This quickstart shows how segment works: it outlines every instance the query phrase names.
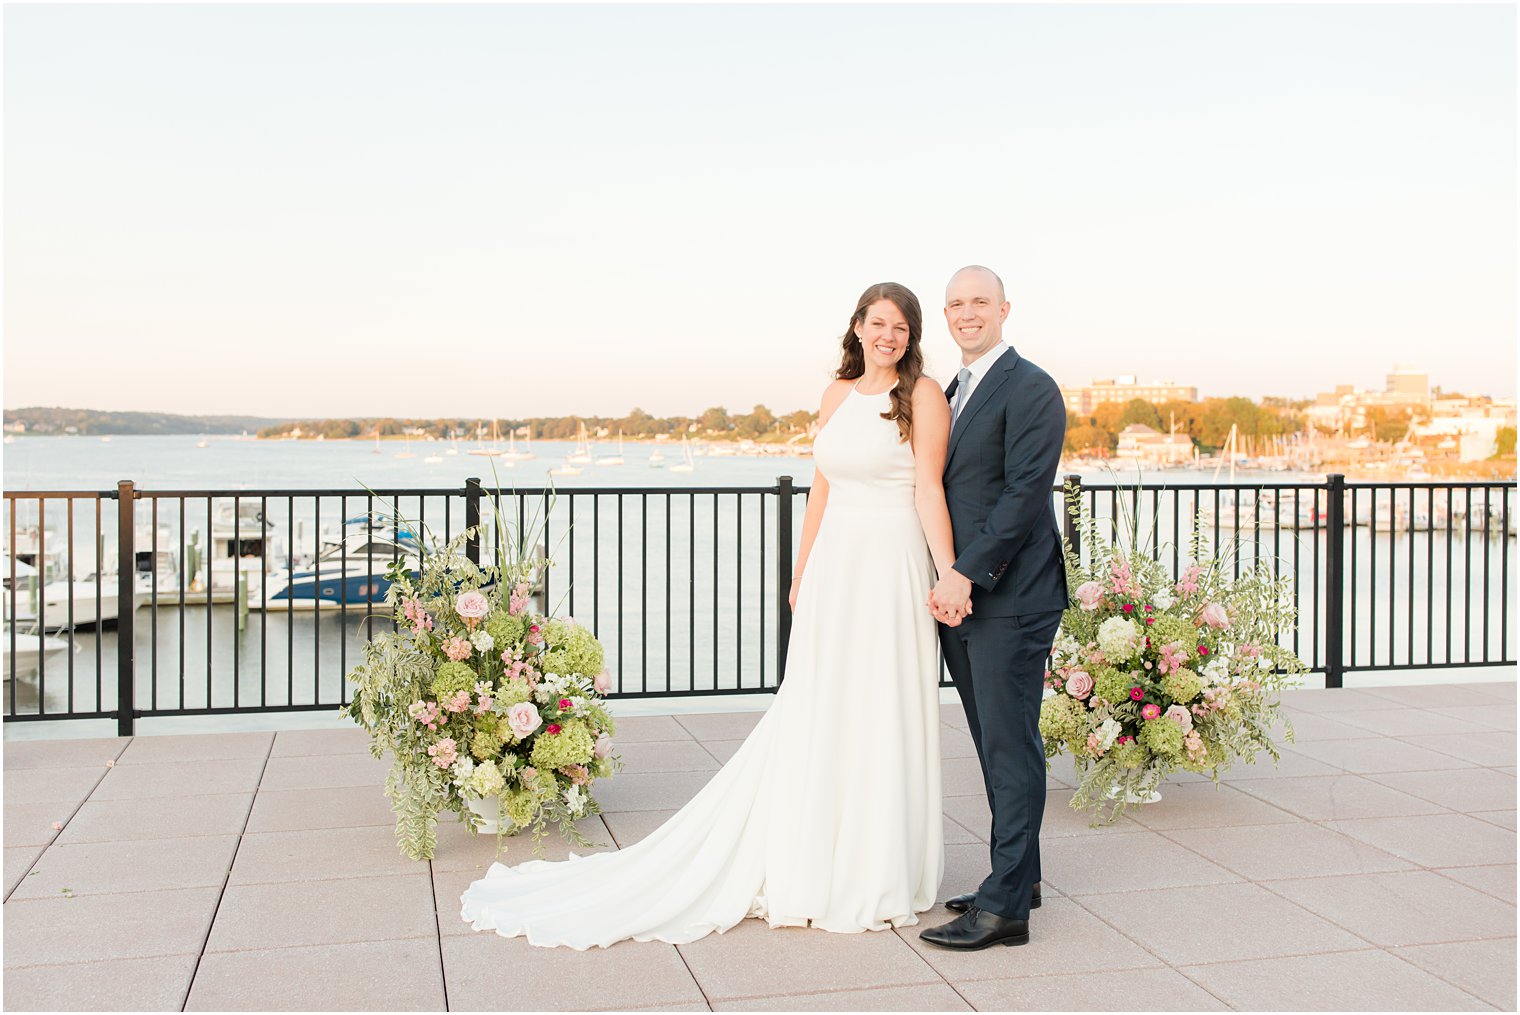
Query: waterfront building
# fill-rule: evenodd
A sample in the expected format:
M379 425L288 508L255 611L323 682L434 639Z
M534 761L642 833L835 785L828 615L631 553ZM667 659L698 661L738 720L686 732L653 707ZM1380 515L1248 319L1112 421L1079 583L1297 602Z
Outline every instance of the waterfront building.
M1172 381L1155 381L1140 385L1134 375L1125 375L1110 379L1099 379L1084 387L1061 389L1068 410L1084 416L1092 414L1098 406L1107 403L1125 404L1136 398L1158 404L1171 401L1194 402L1198 400L1197 387L1178 384Z
M1116 457L1131 459L1146 465L1165 466L1184 464L1191 460L1194 452L1194 445L1190 436L1178 433L1162 433L1147 425L1135 423L1125 427L1118 435Z

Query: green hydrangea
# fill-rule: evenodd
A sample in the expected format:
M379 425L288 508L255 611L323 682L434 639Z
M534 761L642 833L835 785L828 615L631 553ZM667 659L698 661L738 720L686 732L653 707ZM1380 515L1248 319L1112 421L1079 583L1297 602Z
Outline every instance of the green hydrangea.
M1196 673L1184 667L1173 671L1162 677L1160 683L1162 692L1175 702L1185 704L1192 701L1201 694L1202 684Z
M526 826L532 823L539 810L539 799L530 789L511 789L506 791L504 795L507 816L519 826Z
M476 760L484 760L497 754L511 734L510 728L490 712L476 717L474 723L475 731L470 740L470 753Z
M531 764L538 769L541 776L546 771L572 764L586 764L592 760L594 751L594 739L586 723L579 719L571 719L563 723L561 731L554 735L542 729L536 736L530 758Z
M498 767L494 764L487 763L476 766L467 781L468 788L472 791L475 796L482 798L496 796L502 792L505 787L505 781Z
M1155 623L1149 627L1148 632L1154 647L1179 642L1187 649L1190 655L1196 652L1197 636L1193 625L1184 618L1173 616L1163 616L1156 619Z
M1065 695L1058 694L1044 699L1041 705L1038 724L1040 734L1045 742L1047 756L1051 756L1060 744L1073 740L1085 725L1082 704Z
M599 673L604 668L605 658L603 649L589 629L558 619L552 619L545 623L543 632L546 642L546 650L539 665L544 672L563 675L574 674L589 676Z
M1152 754L1166 757L1175 760L1184 755L1183 741L1184 731L1178 723L1163 717L1142 723L1138 739Z
M597 779L611 777L614 773L614 767L610 758L602 758L600 759L595 759L589 767L590 774Z
M521 615L511 615L499 609L488 617L484 626L485 631L493 638L494 648L498 653L521 643L526 636L529 624L528 617Z
M504 709L513 705L531 701L533 696L532 689L526 680L517 679L504 680L493 696L494 703Z
M440 666L431 685L432 694L440 701L461 691L472 692L479 676L472 667L462 661L449 661Z
M1133 740L1124 744L1114 747L1110 755L1120 767L1128 769L1138 769L1143 768L1149 763L1150 757L1149 753L1145 746L1139 742Z
M1144 637L1138 625L1128 618L1121 616L1113 616L1102 622L1097 633L1098 644L1107 659L1117 662L1124 662L1137 656L1144 648Z
M1131 675L1120 671L1110 666L1101 666L1092 673L1095 681L1093 694L1111 703L1116 703L1129 700L1129 689L1134 683Z

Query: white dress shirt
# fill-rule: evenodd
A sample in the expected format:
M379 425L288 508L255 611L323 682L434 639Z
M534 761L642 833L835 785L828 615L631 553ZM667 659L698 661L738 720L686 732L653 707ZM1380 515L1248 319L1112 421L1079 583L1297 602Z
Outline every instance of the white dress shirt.
M993 366L1009 349L1006 341L1000 341L971 364L962 365L971 373L964 386L966 390L963 395L958 387L954 400L959 401L963 411L980 383L990 372Z

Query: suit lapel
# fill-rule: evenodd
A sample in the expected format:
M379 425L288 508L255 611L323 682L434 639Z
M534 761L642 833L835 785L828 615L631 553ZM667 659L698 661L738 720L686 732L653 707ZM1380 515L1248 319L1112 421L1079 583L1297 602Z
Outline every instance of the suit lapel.
M970 421L997 393L1006 383L1019 358L1015 350L1010 346L994 365L986 377L977 385L953 426L947 450L947 465ZM953 381L951 391L956 387Z

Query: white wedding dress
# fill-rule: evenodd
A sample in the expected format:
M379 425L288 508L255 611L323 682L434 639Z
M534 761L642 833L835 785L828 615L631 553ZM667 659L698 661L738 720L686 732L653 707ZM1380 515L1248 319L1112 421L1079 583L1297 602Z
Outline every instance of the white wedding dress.
M512 868L496 863L461 895L462 917L477 930L492 930L542 946L605 947L624 939L686 943L755 915L774 926L810 926L844 934L913 924L933 904L943 872L936 626L926 607L933 566L914 504L914 459L893 422L880 418L890 400L851 391L816 438L814 459L830 485L826 509L801 582L784 679L773 703L736 754L687 805L646 838L624 849L557 862L531 861Z

